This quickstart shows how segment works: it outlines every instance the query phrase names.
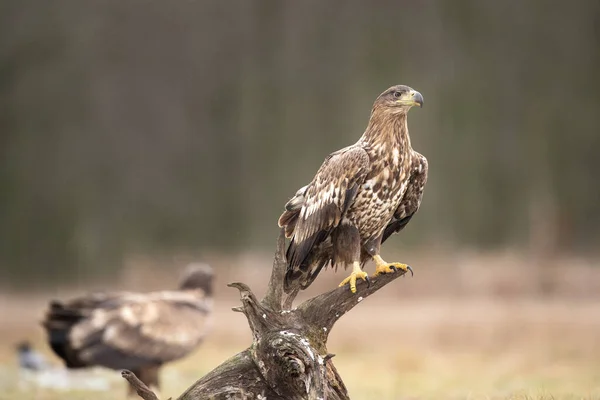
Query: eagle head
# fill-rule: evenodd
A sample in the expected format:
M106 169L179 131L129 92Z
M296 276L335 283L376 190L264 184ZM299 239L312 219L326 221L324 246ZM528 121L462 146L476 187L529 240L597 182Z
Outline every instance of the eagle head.
M207 264L195 262L188 265L185 270L180 279L179 288L181 290L187 290L202 289L205 293L208 296L212 295L213 287L213 269Z
M424 102L423 97L419 92L405 85L397 85L389 88L377 97L374 104L374 109L380 108L395 114L406 114L411 107L416 106L422 107Z

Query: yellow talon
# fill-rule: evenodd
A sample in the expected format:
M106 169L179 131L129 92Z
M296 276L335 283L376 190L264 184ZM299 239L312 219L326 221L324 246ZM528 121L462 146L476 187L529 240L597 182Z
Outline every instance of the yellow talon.
M353 270L349 277L343 280L339 285L340 288L350 282L350 288L352 293L356 293L356 282L358 278L364 280L368 282L369 280L368 274L361 269L359 262L353 262Z
M374 275L375 277L382 274L386 274L395 272L398 270L403 270L404 272L411 271L412 274L412 270L407 264L399 263L388 263L383 260L379 255L373 257L376 264L375 274Z

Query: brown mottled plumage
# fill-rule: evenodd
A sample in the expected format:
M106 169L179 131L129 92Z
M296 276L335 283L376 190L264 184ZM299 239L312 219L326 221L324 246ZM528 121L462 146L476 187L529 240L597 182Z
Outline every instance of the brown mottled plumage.
M285 291L289 293L309 286L323 267L330 263L334 266L353 264L353 274L341 283L349 282L352 292L356 291L355 283L357 278L366 280L367 276L360 267L371 258L376 262L376 275L408 268L405 264L384 262L379 255L380 246L391 234L402 230L418 210L427 178L427 159L412 149L407 124L407 112L414 105L422 106L423 100L421 94L406 86L401 85L390 88L381 94L374 103L368 125L364 134L355 144L330 154L320 168L311 183L298 190L295 195L285 206L285 210L279 219L279 226L285 228L286 235L291 241L287 251L288 267L285 279Z
M179 290L144 293L118 292L108 293L94 293L64 302L52 301L43 322L48 335L49 344L56 354L63 359L67 368L80 368L97 365L113 369L130 369L146 384L158 386L158 370L162 364L184 357L197 347L205 337L210 324L212 308L212 268L203 264L191 264L185 271L180 283Z

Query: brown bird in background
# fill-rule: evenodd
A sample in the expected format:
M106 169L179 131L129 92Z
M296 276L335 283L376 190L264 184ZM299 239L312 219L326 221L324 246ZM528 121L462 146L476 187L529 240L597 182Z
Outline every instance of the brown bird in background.
M287 293L307 288L314 280L322 268L329 263L334 267L352 265L352 274L339 285L350 284L351 291L356 293L356 279L370 279L361 267L372 258L376 263L375 275L410 269L406 264L385 262L380 255L380 245L393 233L401 231L408 223L419 208L427 176L428 166L426 158L412 149L407 122L407 113L412 106L423 106L423 95L407 86L399 85L387 89L375 100L367 127L362 137L354 144L331 154L327 157L310 184L298 190L295 195L285 206L285 210L279 219L279 226L285 228L286 236L291 239L287 252L288 265L284 288Z
M51 348L63 360L68 368L79 368L98 366L119 370L128 369L135 373L146 385L159 387L158 370L165 363L179 359L189 354L203 341L211 322L213 273L211 268L204 264L191 264L183 274L178 290L143 293L122 292L94 293L64 302L52 300L43 322Z

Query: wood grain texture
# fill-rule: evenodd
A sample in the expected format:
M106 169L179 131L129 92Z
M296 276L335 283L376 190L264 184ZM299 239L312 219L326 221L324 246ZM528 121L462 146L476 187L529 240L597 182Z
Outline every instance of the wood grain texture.
M283 281L287 265L285 257L285 238L283 228L278 238L272 273L265 297L260 301L246 284L234 283L228 285L239 290L242 305L233 309L246 315L253 337L253 342L248 349L234 356L197 381L177 399L182 400L223 399L309 399L346 400L350 398L346 388L332 361L333 355L327 352L327 339L336 321L370 295L404 274L403 271L376 277L369 286L361 282L355 295L346 287L341 287L317 296L304 302L295 308L291 307L294 295L283 298Z

